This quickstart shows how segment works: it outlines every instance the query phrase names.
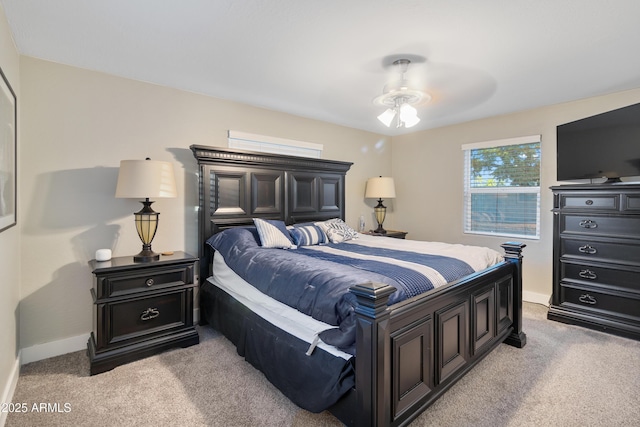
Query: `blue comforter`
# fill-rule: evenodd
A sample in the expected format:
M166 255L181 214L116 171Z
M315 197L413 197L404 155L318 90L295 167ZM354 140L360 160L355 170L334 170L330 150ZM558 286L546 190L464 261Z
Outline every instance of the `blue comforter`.
M337 327L319 333L323 341L351 354L355 353L355 314L356 298L348 289L359 283L373 282L389 284L397 289L390 299L389 304L393 304L434 288L429 278L412 269L397 265L392 259L397 259L418 264L428 265L437 271L449 282L472 273L473 269L463 261L448 257L396 250L375 248L345 243L327 245L337 251L320 251L304 247L288 250L263 248L259 246L259 235L254 227L228 229L211 237L207 242L212 248L220 253L229 267L244 280L271 297L316 319ZM390 262L384 262L384 258L388 258Z

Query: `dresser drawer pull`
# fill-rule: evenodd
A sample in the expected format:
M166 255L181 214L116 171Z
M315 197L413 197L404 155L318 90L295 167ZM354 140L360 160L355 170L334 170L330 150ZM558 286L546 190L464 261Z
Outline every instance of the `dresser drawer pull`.
M150 287L151 286L154 284L154 279L152 278L148 278L147 280L146 278L145 284Z
M584 294L579 297L579 301L586 304L594 305L598 302L597 301L595 298L588 294Z
M593 254L597 253L597 249L589 245L585 245L578 248L578 250L579 252L587 254Z
M579 222L579 226L584 227L582 228L592 229L597 228L597 224L596 221L590 220L583 220Z
M143 311L140 317L141 320L145 321L150 320L159 316L159 310L155 308L148 308L147 310Z
M578 275L582 278L587 279L593 280L597 279L597 277L596 273L588 269L584 269L586 270L581 270Z

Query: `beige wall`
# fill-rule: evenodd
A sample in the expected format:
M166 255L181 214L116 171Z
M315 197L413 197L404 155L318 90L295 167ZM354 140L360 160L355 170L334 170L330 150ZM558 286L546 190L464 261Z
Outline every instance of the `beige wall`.
M631 104L640 102L640 89L630 91L480 120L393 138L393 173L397 187L395 225L399 228L410 232L409 238L446 241L487 246L500 250L500 243L509 239L475 235L467 235L462 232L463 222L463 155L461 149L461 144L532 135L542 135L541 152L541 236L539 240L521 239L528 246L525 250L524 279L525 297L548 301L552 284L552 196L549 186L560 184L556 180L556 125Z
M391 173L390 139L374 134L208 97L22 56L20 65L23 88L22 155L22 228L23 256L20 348L88 334L92 326L91 273L87 264L98 248L112 248L115 257L139 252L141 244L134 229L132 212L139 210L139 201L113 198L120 160L149 158L174 162L179 193L178 199L159 199L153 206L161 214L159 230L153 243L154 250L185 250L197 254L197 164L188 147L192 144L227 146L226 134L229 129L324 144L324 158L355 162L347 177L347 222L355 227L359 215L371 211L362 198L367 177Z
M132 213L140 207L137 201L113 198L119 160L149 157L173 162L176 166L179 198L159 200L153 205L162 215L153 249L197 251L197 165L188 147L192 144L226 146L226 134L229 129L324 144L324 158L355 162L347 177L347 221L355 228L359 215L364 214L369 228L373 226L372 207L376 202L362 200L367 177L392 174L396 179L397 199L386 201L390 211L385 228L408 230L411 238L485 245L498 249L504 239L462 234L462 156L460 144L535 134L542 134L542 239L525 241L525 291L545 298L551 293L551 195L547 188L555 183L555 125L640 101L639 90L476 121L393 138L383 136L249 106L26 57L18 60L14 49L2 47L2 60L21 83L20 237L17 227L0 235L0 261L13 278L10 283L21 283L19 347L23 349L74 337L84 339L91 329L91 275L87 263L98 248L112 248L116 257L137 253L141 246L133 225ZM17 287L3 285L3 329L15 333ZM0 357L0 375L11 363Z
M0 394L0 402L5 402L11 391L12 382L17 380L18 352L18 314L20 294L20 229L21 225L19 219L18 224L0 233ZM0 5L0 67L8 80L17 96L19 109L21 100L20 87L19 57L13 41L3 9ZM20 197L18 197L18 214L21 214ZM6 414L0 414L0 426Z

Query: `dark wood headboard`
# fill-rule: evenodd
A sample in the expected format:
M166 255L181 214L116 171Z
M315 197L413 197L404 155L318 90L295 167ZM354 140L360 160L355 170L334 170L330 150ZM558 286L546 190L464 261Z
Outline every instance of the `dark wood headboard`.
M252 224L253 218L274 219L281 220L288 224L345 217L345 176L353 163L337 161L271 154L196 145L191 145L191 149L199 164L199 254L201 262L201 280L207 279L209 256L205 243L210 236L226 228Z

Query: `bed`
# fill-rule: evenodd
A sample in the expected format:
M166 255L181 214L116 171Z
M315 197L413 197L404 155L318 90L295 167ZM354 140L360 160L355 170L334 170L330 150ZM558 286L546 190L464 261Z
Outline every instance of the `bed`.
M502 342L521 348L527 343L522 327L522 244L514 242L503 243L504 254L487 263L488 267L465 272L461 266L459 278L435 284L429 274L425 284L415 285L413 280L422 281L402 263L414 264L416 245L422 247L423 243L354 234L345 240L345 186L346 173L353 164L346 162L257 153L194 145L190 147L199 165L200 318L230 339L241 354L297 405L314 412L329 410L346 425L377 426L406 426L473 367ZM293 228L306 231L318 226L339 229L337 241L296 245L288 249L260 247L267 237L262 233L276 228L289 237ZM280 289L292 287L296 276L319 292L293 291L296 302L290 302ZM369 251L383 243L397 276L389 275L382 259ZM299 273L288 267L308 264L322 274ZM260 257L281 269L272 274L258 264ZM315 305L334 307L333 315L327 315ZM339 288L326 290L326 284L336 282L340 276ZM410 283L402 293L397 283ZM274 290L268 297L257 289ZM455 277L437 273L437 277Z

